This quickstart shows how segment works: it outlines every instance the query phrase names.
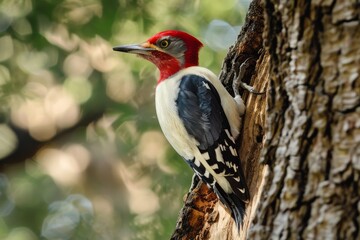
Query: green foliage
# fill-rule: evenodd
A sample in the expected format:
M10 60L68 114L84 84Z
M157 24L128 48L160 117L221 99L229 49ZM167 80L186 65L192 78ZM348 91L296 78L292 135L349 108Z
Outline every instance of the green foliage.
M154 100L154 88L157 76L155 67L141 59L113 52L112 45L142 42L154 33L167 29L178 29L187 31L211 46L211 36L219 35L208 27L212 20L220 19L228 23L228 28L220 31L233 33L232 25L241 25L248 2L202 0L198 1L122 0L23 0L19 1L1 0L0 6L0 163L15 148L22 144L26 151L34 145L23 141L21 135L15 135L10 125L23 130L43 146L32 156L21 155L25 159L9 159L23 164L0 165L3 172L0 176L0 239L50 239L168 239L174 228L183 197L189 188L192 172L175 152L171 149L160 131L155 115ZM207 47L202 50L200 64L218 73L228 47L220 42L215 51Z

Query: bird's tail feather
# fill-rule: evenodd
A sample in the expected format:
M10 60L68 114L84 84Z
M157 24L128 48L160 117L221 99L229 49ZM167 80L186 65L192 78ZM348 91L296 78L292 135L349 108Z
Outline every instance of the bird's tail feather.
M245 214L245 202L241 200L238 196L233 193L227 194L229 193L225 193L223 189L217 184L215 184L214 189L215 192L219 198L222 203L229 209L239 231L243 221Z

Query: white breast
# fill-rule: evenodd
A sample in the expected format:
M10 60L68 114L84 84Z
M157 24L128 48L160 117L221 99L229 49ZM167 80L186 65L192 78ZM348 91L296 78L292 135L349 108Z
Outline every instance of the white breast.
M184 126L179 117L176 105L176 101L178 94L181 76L177 74L175 76L164 81L159 84L156 89L155 102L156 100L156 111L158 120L162 130L165 136L176 151L183 157L190 160L194 157L193 153L197 144L196 140L188 134Z

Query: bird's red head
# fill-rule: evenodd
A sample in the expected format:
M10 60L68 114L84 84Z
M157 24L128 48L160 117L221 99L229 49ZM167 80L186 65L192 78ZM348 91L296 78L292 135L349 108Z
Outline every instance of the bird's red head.
M198 65L198 57L199 51L203 44L198 39L182 31L168 30L156 34L147 40L145 43L139 44L121 46L112 48L116 51L134 53L150 61L156 65L160 71L160 77L158 83L166 79L182 69L189 67Z

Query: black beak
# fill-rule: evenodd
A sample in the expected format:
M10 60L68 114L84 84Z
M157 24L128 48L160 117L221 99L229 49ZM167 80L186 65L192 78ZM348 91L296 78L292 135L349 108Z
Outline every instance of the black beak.
M129 45L125 45L113 47L114 52L115 51L119 51L121 52L137 54L146 55L150 54L150 52L156 50L150 46L148 47L144 47L143 44L133 44Z

